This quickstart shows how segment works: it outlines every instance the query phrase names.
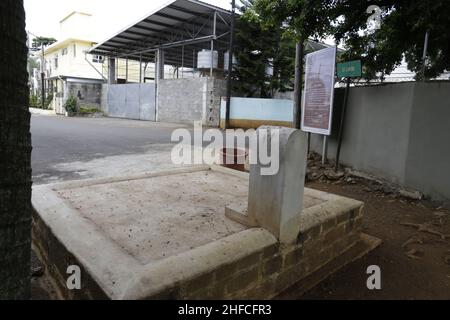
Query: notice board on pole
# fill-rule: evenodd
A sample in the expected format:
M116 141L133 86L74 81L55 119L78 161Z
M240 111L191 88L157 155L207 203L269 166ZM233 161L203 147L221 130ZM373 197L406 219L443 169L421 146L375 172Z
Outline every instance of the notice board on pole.
M334 92L336 61L336 47L320 50L306 55L305 85L303 98L301 127L303 131L325 135L331 135L331 129L333 109Z

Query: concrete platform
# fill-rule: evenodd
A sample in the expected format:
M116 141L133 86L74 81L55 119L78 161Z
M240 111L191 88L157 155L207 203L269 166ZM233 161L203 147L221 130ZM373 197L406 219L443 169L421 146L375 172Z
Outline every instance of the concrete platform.
M217 167L201 167L164 171L123 178L88 180L36 187L33 191L34 222L33 237L47 266L59 284L63 297L79 299L95 298L116 299L176 298L219 298L236 297L264 283L273 274L267 274L263 264L275 257L281 256L280 274L287 265L287 260L292 248L280 248L277 239L269 232L260 228L248 228L227 218L224 207L245 208L248 196L248 174ZM304 212L310 212L302 217L303 231L307 234L318 225L325 235L325 223L332 219L338 227L347 221L339 221L339 215L360 211L363 203L305 188L304 201ZM82 289L70 291L65 287L66 269L71 263L82 267ZM244 288L234 288L226 278L232 276L240 283L239 276L257 267L256 278ZM269 288L263 298L272 297L286 288ZM232 266L227 275L219 273L225 266ZM255 257L259 257L249 265L244 262ZM277 248L269 257L265 252ZM357 212L351 219L359 221ZM247 274L246 279L252 279L252 274ZM352 243L346 243L345 251ZM355 243L360 238L351 238Z

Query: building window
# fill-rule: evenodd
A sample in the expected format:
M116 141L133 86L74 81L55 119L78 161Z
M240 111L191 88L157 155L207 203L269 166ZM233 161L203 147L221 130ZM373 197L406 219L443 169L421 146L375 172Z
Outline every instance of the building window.
M68 48L64 48L63 50L62 48L62 56L63 56L67 55L68 51Z
M58 57L57 55L54 59L54 64L55 70L58 69Z
M76 52L77 48L75 43L73 46L73 54L75 58L76 56Z
M100 55L93 55L92 61L95 63L103 63L104 59L104 57Z

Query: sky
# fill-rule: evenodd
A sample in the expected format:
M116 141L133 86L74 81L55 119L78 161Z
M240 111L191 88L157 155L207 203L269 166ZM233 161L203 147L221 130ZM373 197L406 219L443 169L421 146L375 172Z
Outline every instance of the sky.
M37 36L42 36L53 37L59 40L59 21L69 14L74 11L79 11L92 14L92 39L99 41L104 40L142 18L155 9L160 7L171 1L165 0L59 0L24 0L26 15L26 25L27 31ZM231 6L231 0L205 0L203 1L229 10Z

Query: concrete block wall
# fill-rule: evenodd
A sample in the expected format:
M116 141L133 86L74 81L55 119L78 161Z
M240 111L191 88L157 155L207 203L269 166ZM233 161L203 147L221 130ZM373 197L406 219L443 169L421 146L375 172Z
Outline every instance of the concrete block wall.
M450 139L450 82L433 81L424 83L412 82L352 88L350 92L341 153L341 162L356 169L387 179L404 187L420 191L435 200L440 200L450 205L450 165L450 150L447 146ZM335 159L337 144L337 135L342 105L343 89L337 89L335 95L333 131L328 143L328 159ZM311 140L311 149L321 154L323 137L313 134Z
M92 107L101 108L102 100L102 83L85 83L71 82L67 82L67 97L72 96L70 95L77 97L80 106L88 106Z
M101 99L101 103L100 108L106 116L107 114L108 116L108 91L109 85L107 84L102 84Z
M191 78L187 79L172 79L160 80L157 90L158 121L162 122L185 123L190 123L201 120L204 126L215 127L219 127L220 101L220 97L225 94L225 81L212 78Z
M301 232L296 243L292 245L282 245L278 242L274 242L263 249L236 261L223 265L219 268L203 274L191 280L183 282L150 298L152 299L270 299L287 289L301 280L316 272L336 258L340 256L360 241L363 215L363 206L347 211L342 211L334 216L325 216L315 224ZM327 271L330 273L322 274L321 278L331 275L331 271Z
M226 81L222 79L218 79L214 78L215 79L209 79L208 86L209 98L210 98L207 104L206 124L205 125L209 127L219 127L220 121L221 103L222 97L226 97Z
M352 88L350 92L345 124L345 130L341 154L342 163L349 165L358 170L366 171L379 176L390 177L392 181L401 184L405 182L404 159L408 149L409 137L410 116L412 103L412 83L393 85ZM333 160L336 154L339 123L342 107L343 89L337 89L335 93L335 98L332 134L329 140L328 157ZM323 136L312 134L311 145L314 151L321 153Z
M450 82L415 83L414 93L409 134L408 154L405 163L405 185L431 196L436 199L445 201L450 208L450 205L450 99Z
M105 89L104 91L104 86L100 83L92 83L80 82L66 81L64 84L63 94L54 97L52 108L54 109L57 114L65 114L65 110L64 105L67 100L71 95L77 98L79 106L93 107L98 109L103 110L103 106L107 104L107 100L104 95Z

